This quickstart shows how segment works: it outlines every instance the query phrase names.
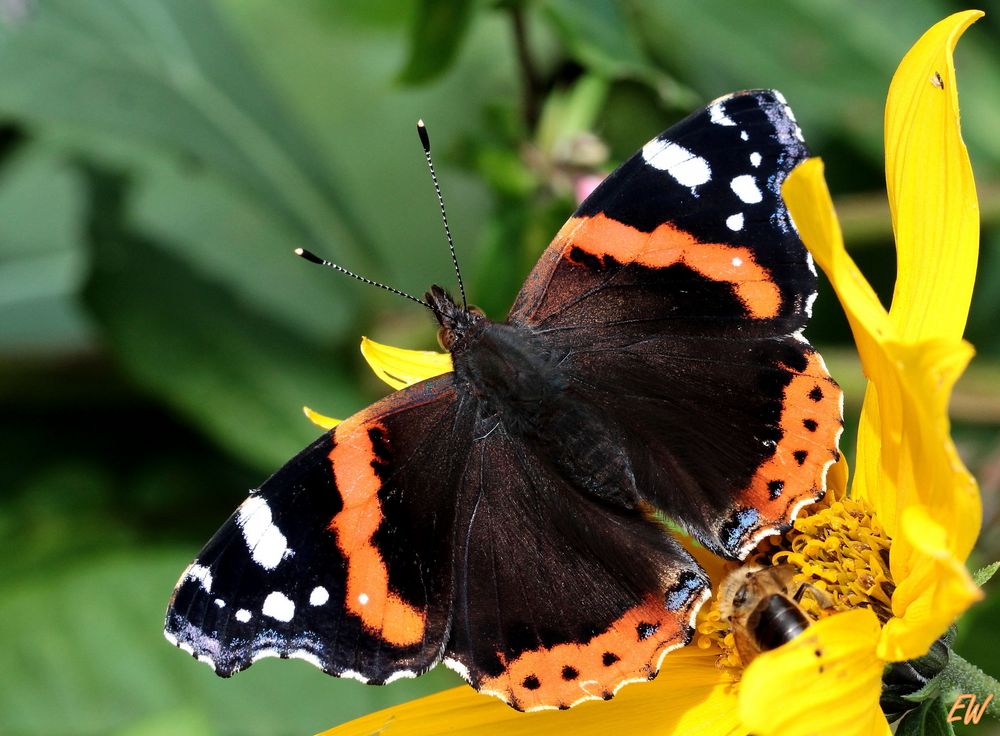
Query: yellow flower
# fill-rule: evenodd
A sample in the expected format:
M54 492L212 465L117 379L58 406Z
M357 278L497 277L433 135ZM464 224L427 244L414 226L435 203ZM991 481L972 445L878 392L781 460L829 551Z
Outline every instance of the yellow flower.
M440 353L432 351L419 351L403 349L378 343L366 337L362 337L361 352L376 376L396 390L412 385L418 382L452 370L452 362L450 353ZM341 420L325 416L304 405L303 413L316 425L326 430L334 428Z
M796 567L797 579L819 588L833 600L832 610L810 610L817 621L790 643L761 655L744 667L733 647L732 635L714 603L703 607L694 644L672 654L655 682L624 689L613 701L583 704L567 712L519 713L464 686L375 713L326 732L327 736L371 734L446 735L594 734L652 728L662 734L888 734L890 728L879 706L885 664L923 656L959 615L982 595L964 566L981 523L981 504L975 481L961 463L949 434L947 407L951 388L974 352L962 338L970 301L978 249L978 209L970 164L960 134L953 50L959 36L983 13L970 11L953 15L931 28L905 56L891 84L885 115L886 175L897 249L898 275L891 308L887 312L844 248L819 158L806 162L789 177L783 193L805 243L834 286L851 324L868 384L858 431L857 466L848 497L846 465L842 462L830 472L828 497L801 516L783 541L766 547L757 554ZM378 374L403 383L450 369L444 358L407 354L370 343L366 356ZM696 549L692 550L717 585L732 565Z

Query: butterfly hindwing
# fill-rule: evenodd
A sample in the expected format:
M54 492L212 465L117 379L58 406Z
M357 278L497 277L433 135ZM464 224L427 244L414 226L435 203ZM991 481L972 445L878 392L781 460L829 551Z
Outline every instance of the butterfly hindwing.
M715 554L741 559L764 536L787 527L800 507L822 496L826 470L837 457L837 440L842 430L840 390L830 378L818 354L807 344L792 337L755 340L716 340L708 353L704 340L681 337L660 337L635 345L614 344L604 349L575 351L567 359L567 371L580 398L599 407L605 423L613 423L632 460L638 487L646 498L681 523Z
M778 92L758 90L723 97L655 138L604 181L581 206L544 253L512 308L510 322L527 326L562 359L579 400L601 405L606 423L614 426L643 480L638 485L644 497L684 525L714 552L730 557L743 557L762 536L785 529L799 508L823 495L827 467L836 459L841 422L840 391L801 332L816 294L816 273L780 196L783 179L808 154L791 112Z
M627 509L603 502L570 486L535 450L492 422L482 421L465 477L466 542L457 571L453 631L448 648L448 664L462 673L477 689L494 694L520 710L568 707L584 700L610 698L624 683L654 678L665 653L689 642L696 610L707 594L708 579L691 557L645 509Z
M218 674L227 676L266 656L305 658L328 673L378 683L423 672L440 659L445 644L451 607L453 539L459 477L471 434L448 376L391 395L339 425L297 456L249 496L181 576L167 613L165 633L175 644L212 665Z

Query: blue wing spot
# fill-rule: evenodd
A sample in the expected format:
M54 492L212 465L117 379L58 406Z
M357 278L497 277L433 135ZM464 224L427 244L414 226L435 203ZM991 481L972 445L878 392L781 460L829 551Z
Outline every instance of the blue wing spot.
M677 583L668 590L665 597L665 604L668 610L675 611L685 608L709 583L702 577L692 572L684 572Z
M721 528L720 538L726 551L734 556L739 550L740 543L746 534L759 520L759 512L752 508L743 508L735 511L727 522Z

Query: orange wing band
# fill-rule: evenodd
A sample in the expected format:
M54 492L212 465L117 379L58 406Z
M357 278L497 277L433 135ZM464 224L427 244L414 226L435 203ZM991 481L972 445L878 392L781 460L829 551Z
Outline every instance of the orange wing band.
M524 710L570 706L583 700L610 698L621 685L629 682L649 679L656 674L660 660L665 653L686 643L686 620L667 610L659 596L649 596L644 602L627 611L605 631L584 644L567 643L525 652L512 661L503 661L505 672L496 678L485 678L477 688L494 694Z
M390 590L387 567L372 539L383 519L378 493L382 484L375 471L377 460L373 443L369 435L372 430L385 432L385 427L356 415L339 425L334 432L335 444L329 455L344 508L331 520L329 527L336 534L337 544L347 563L345 606L348 611L359 618L364 625L392 645L403 646L418 644L423 640L426 622L424 614L408 604Z
M736 294L753 318L762 319L778 316L781 305L781 293L768 271L757 263L750 248L698 241L693 236L669 223L662 224L649 234L601 214L586 218L572 218L561 228L556 240L568 241L564 251L575 246L597 257L610 256L622 264L634 263L654 268L662 268L677 264L681 264L709 279L731 284Z
M763 517L786 524L796 505L805 500L812 500L819 494L825 470L840 456L837 450L838 439L843 427L840 401L841 390L829 375L818 353L810 353L806 370L794 377L784 391L784 409L779 423L783 434L774 455L759 467L749 485L741 494L740 503L758 509Z

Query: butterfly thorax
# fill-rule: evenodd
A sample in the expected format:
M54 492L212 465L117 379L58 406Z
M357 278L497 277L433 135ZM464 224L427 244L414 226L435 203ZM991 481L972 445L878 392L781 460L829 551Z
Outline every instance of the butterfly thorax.
M519 438L545 462L551 463L564 479L581 490L628 508L635 508L639 500L631 465L612 429L591 406L574 393L564 366L564 355L553 353L548 344L528 327L515 324L492 322L477 311L461 309L442 291L433 289L428 295L441 325L441 343L451 351L456 382L460 389L469 392L479 404L478 412L484 435L500 427L510 436Z

